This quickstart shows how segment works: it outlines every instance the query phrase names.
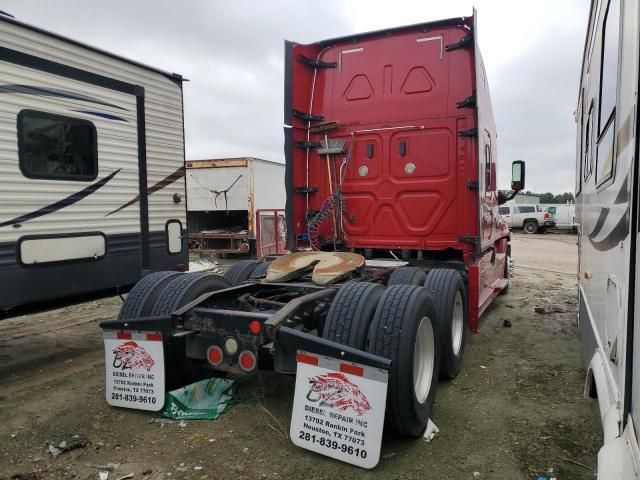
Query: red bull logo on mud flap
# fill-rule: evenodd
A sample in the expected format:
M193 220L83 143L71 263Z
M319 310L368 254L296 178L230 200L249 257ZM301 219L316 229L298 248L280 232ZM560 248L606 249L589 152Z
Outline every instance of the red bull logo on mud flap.
M338 408L344 411L351 409L359 416L370 410L371 406L363 392L342 373L333 372L309 377L310 388L306 397L310 402L319 402L320 407Z
M123 370L130 369L145 369L149 372L155 363L152 357L144 348L133 341L129 341L117 347L112 351L114 355L113 364L114 368Z

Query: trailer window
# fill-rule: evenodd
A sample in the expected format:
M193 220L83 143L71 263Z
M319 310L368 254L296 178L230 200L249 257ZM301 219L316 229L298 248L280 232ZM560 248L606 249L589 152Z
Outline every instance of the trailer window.
M600 85L600 101L598 129L599 134L596 155L596 184L598 187L613 177L615 157L614 147L615 113L617 86L618 61L619 29L620 18L619 11L619 0L609 0L604 19L604 25Z
M585 182L590 176L592 171L591 150L591 132L593 105L590 106L589 112L585 129L584 144L583 167L583 173Z
M614 159L614 123L611 122L597 146L596 163L596 183L599 185L609 179L612 175Z
M598 132L601 136L607 125L612 118L614 113L616 101L618 62L619 28L620 17L619 14L619 0L610 0L605 15L603 27L604 31L603 36L601 70L600 95L600 100Z
M17 123L19 159L20 169L27 178L85 181L92 180L97 177L97 137L95 127L90 121L43 112L28 110L23 110L18 115Z

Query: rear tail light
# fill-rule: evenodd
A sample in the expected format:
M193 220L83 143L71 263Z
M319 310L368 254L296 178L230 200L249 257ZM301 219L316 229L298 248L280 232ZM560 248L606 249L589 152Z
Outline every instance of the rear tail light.
M544 219L546 220L550 218L550 216L548 212L544 214Z
M250 332L255 335L257 335L260 333L262 326L260 322L256 320L255 320L250 323L248 327Z
M250 372L255 369L257 364L256 357L253 352L247 350L240 353L239 358L239 365L242 370L246 372Z
M217 346L210 346L207 351L207 358L210 364L215 367L219 366L222 363L224 356L221 348Z

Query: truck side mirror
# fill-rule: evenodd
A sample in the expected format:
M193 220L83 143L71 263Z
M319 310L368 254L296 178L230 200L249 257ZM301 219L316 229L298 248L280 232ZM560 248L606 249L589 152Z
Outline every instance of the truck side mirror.
M512 163L512 173L511 190L515 192L523 190L525 187L525 162L521 160L517 160Z

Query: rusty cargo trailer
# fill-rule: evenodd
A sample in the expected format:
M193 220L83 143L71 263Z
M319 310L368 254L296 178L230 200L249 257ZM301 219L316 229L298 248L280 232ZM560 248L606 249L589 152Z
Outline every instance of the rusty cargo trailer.
M264 368L294 375L307 354L320 355L387 372L386 430L414 438L424 433L431 415L439 378L452 379L461 371L467 333L478 328L478 317L491 300L508 286L508 231L497 207L524 187L524 163L514 162L511 195L496 191L496 139L486 76L476 43L474 15L357 35L305 45L285 43L285 138L288 241L291 252L270 262L241 261L220 277L204 274L183 274L168 282L163 276L145 278L126 301L119 319L101 323L110 338L130 338L130 331L150 332L163 341L168 385L184 384L211 370L243 375ZM136 408L148 408L134 401L119 403L109 403Z
M203 160L190 160L186 162L187 208L187 220L190 246L197 246L198 251L219 254L243 254L256 252L255 244L260 211L272 210L283 210L285 203L285 192L281 186L284 180L284 167L282 163L251 157Z

